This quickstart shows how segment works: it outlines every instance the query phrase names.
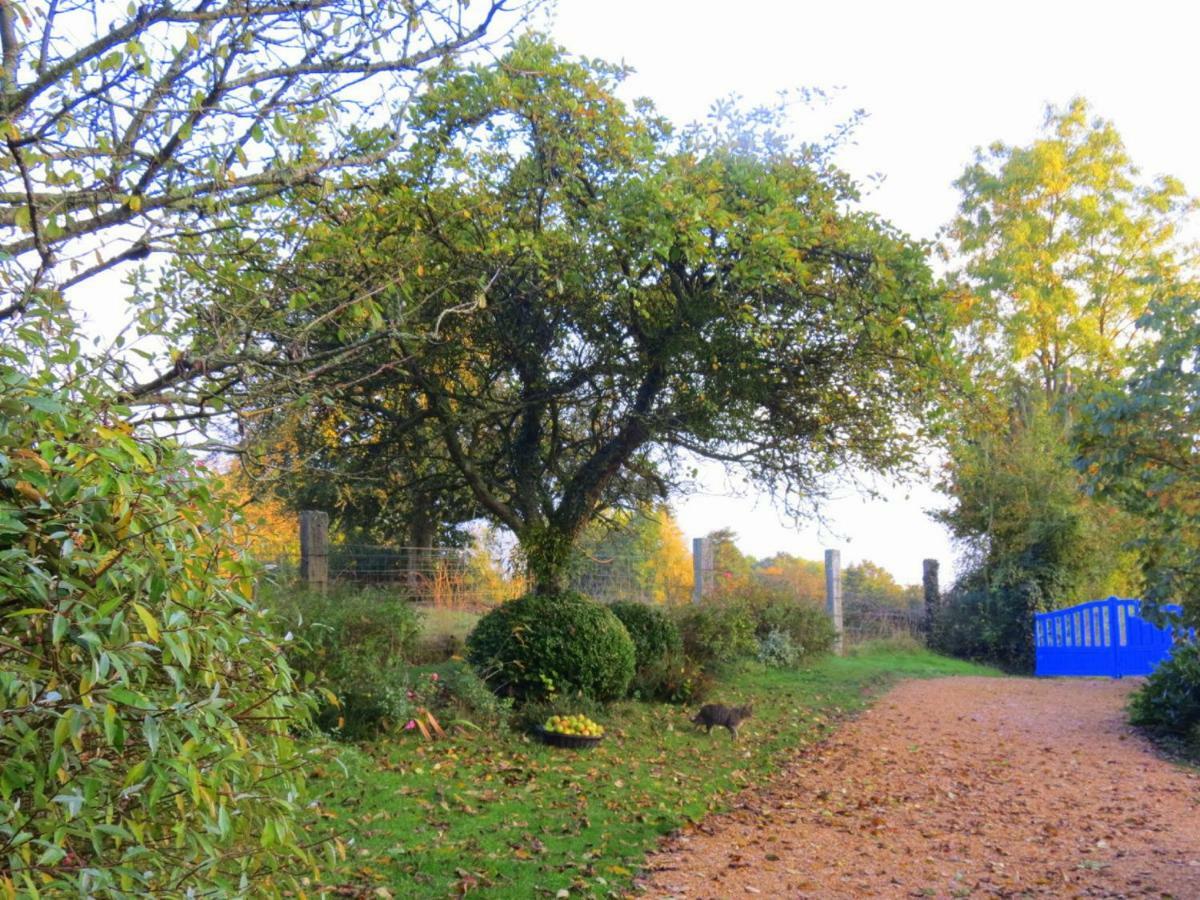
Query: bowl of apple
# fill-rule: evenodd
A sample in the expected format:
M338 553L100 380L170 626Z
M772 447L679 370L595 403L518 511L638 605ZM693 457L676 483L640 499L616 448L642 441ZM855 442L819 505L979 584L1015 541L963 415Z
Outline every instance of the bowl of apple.
M583 715L570 716L556 715L550 718L534 732L545 743L553 746L578 749L594 746L602 740L604 735L604 728L597 723Z

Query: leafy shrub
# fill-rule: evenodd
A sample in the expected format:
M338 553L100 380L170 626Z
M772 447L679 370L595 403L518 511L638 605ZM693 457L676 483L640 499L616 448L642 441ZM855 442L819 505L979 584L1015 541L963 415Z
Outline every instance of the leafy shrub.
M555 694L578 693L603 702L623 696L634 673L635 645L618 618L604 606L571 591L555 595L530 594L504 604L483 616L467 639L468 658L496 690L520 699L539 699Z
M803 654L796 646L788 632L772 628L766 636L758 639L758 649L757 658L759 662L771 667L780 668L794 668L799 662Z
M303 764L289 733L306 722L308 707L253 596L256 570L231 547L229 516L216 481L196 470L188 453L173 443L133 431L105 387L76 376L70 393L18 374L0 351L0 871L10 891L29 896L236 895L247 891L286 892L287 870L304 860Z
M462 661L452 661L438 667L442 692L435 702L435 707L462 717L477 725L480 721L499 722L507 718L512 708L512 700L498 698L488 685L470 665Z
M704 699L712 690L713 678L704 669L702 665L680 653L671 653L650 662L637 669L630 688L630 696L645 701L656 701L674 704L694 704Z
M676 615L676 623L680 633L686 655L704 666L727 663L753 656L757 650L755 634L757 624L753 610L748 604L733 598L724 598L678 608Z
M1195 748L1200 750L1200 742L1194 741L1200 734L1200 644L1191 642L1176 646L1170 656L1159 665L1132 698L1130 706L1130 719L1135 724L1173 735L1188 736L1195 742Z
M317 712L316 722L322 729L352 740L365 739L391 725L402 724L411 717L407 694L410 688L407 660L413 653L420 630L419 619L408 603L376 590L342 589L322 593L314 591L293 591L276 599L275 606L285 628L296 638L287 647L288 660L306 682L320 690L324 699Z
M679 655L683 649L679 631L674 622L660 609L643 603L633 602L616 602L608 607L625 627L634 643L636 654L636 665L639 669L670 655Z
M761 644L773 634L785 635L796 656L795 662L799 663L803 658L828 652L832 649L836 636L832 622L825 611L809 603L796 601L788 595L777 599L773 599L758 611L756 633L760 641L760 659L761 655Z
M1034 664L1033 615L1043 608L1043 595L1036 581L1026 579L1013 582L1001 580L989 585L977 574L965 578L955 585L938 613L930 644L940 652L961 658L995 664L1010 671L1031 672Z

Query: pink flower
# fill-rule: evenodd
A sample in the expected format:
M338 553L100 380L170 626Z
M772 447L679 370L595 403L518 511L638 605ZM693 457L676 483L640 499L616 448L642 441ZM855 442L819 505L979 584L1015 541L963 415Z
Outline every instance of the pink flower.
M415 692L411 690L407 690L406 695L409 700L415 699Z
M410 719L403 728L406 730L412 730L416 728L416 724L415 720Z
M430 674L430 680L436 682L440 679L438 673L435 672Z

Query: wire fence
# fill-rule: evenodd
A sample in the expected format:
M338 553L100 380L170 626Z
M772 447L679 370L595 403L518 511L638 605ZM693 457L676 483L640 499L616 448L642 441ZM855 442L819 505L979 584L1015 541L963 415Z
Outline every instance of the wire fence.
M518 555L476 546L461 548L431 547L394 547L354 544L335 544L328 548L328 575L330 582L383 588L413 602L453 608L486 608L523 594L530 584ZM691 595L691 581L647 566L644 560L612 556L600 557L579 555L568 568L568 584L571 589L605 602L632 601L652 603L684 603Z
M925 614L922 608L900 606L883 602L878 599L848 596L843 598L843 631L845 643L856 644L869 641L899 638L905 638L923 641L925 637Z

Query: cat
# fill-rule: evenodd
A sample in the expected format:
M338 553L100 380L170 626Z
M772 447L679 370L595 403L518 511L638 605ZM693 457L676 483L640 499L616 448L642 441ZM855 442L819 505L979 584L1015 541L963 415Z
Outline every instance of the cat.
M733 739L737 740L739 723L752 716L753 702L748 705L733 707L722 704L705 704L691 721L705 728L707 733L711 733L712 726L723 726L731 732Z

